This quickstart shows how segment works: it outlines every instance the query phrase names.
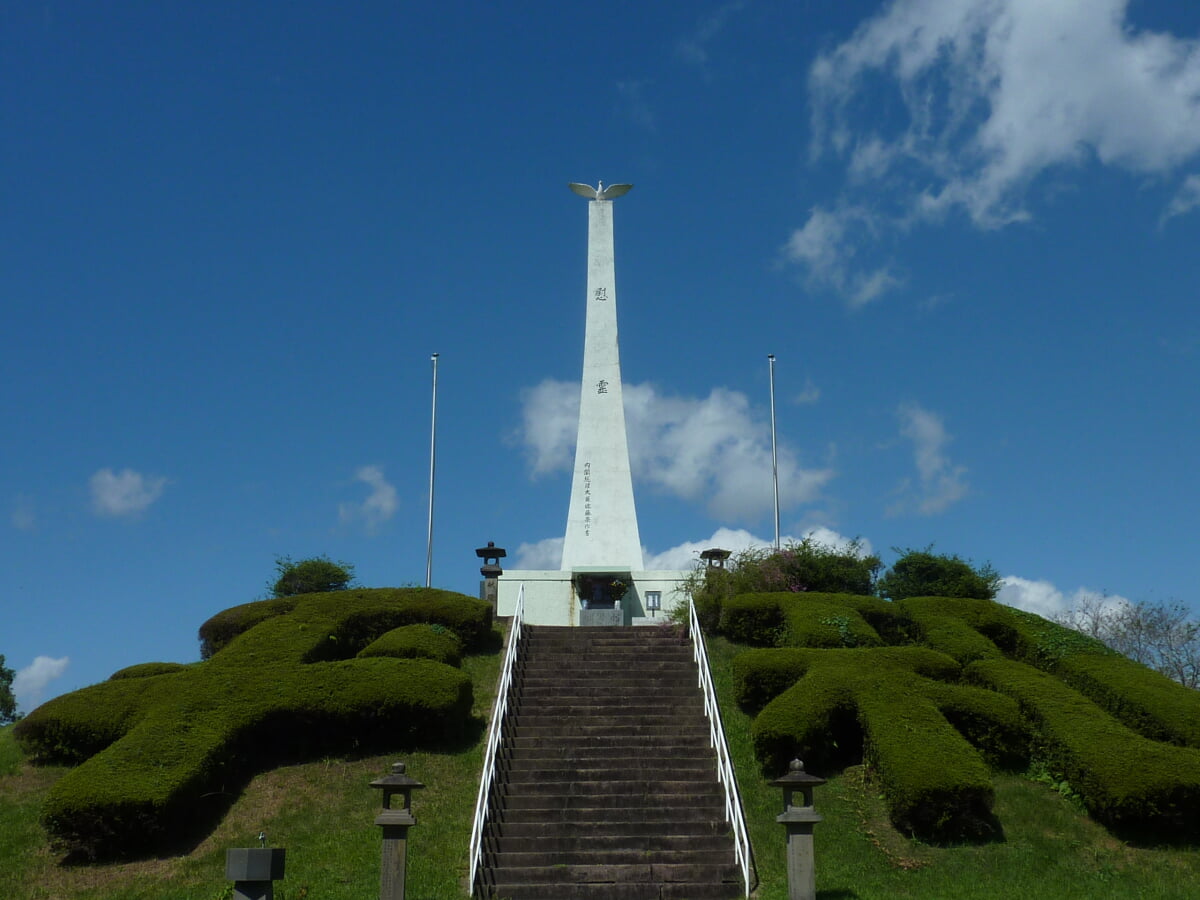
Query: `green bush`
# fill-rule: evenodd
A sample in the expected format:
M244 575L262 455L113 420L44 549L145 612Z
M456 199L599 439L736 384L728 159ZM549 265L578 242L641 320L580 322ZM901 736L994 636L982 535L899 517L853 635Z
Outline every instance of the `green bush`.
M202 663L162 674L116 679L55 699L29 715L17 736L28 754L42 759L85 760L50 789L42 821L57 841L76 854L92 858L125 857L168 851L180 840L200 836L213 825L244 778L265 766L337 752L362 751L373 746L432 746L455 736L468 724L472 700L470 679L454 668L428 659L350 658L385 631L430 612L460 624L480 644L479 630L492 622L488 604L444 591L363 590L292 597L291 611L262 617L254 612L223 617L236 637ZM248 618L258 623L239 631Z
M834 647L879 646L884 642L863 616L864 610L890 629L896 627L887 605L872 598L846 594L817 593L768 592L743 594L726 599L722 605L719 623L720 632L732 640L754 646L791 646Z
M761 651L738 667L738 683L743 696L758 696L775 687L792 672L801 671L801 678L765 705L752 724L752 737L757 754L768 770L781 770L792 757L799 755L812 771L849 762L860 752L878 774L893 822L900 828L925 839L941 840L980 836L992 830L991 807L993 798L988 765L941 713L940 704L952 709L962 722L974 716L967 733L985 733L984 723L1010 739L1016 716L1012 704L983 702L977 693L960 691L928 679L925 673L941 676L958 674L958 666L948 658L920 647L851 650ZM987 732L994 743L1005 741Z
M864 554L857 540L842 550L822 544L810 538L797 543L791 543L779 550L763 547L750 548L734 554L725 567L697 568L687 583L688 592L692 594L702 626L708 632L718 627L722 609L728 599L738 595L778 592L793 593L840 593L865 595L872 594L875 576L881 565L877 556Z
M54 763L71 764L82 762L121 738L143 717L147 709L169 697L171 684L176 676L165 674L157 676L112 680L56 697L38 707L14 726L14 737L33 762L40 764Z
M1200 751L1151 741L1130 730L1077 691L1048 674L1013 660L980 660L967 667L968 675L980 684L1013 697L1033 723L1048 766L1065 777L1093 817L1124 836L1139 839L1195 840L1200 837L1200 820L1195 813L1200 806Z
M726 599L720 607L719 632L734 641L755 646L777 646L783 634L784 618L778 593L758 593L754 594L743 594Z
M924 550L907 549L879 581L877 587L882 596L898 601L911 597L939 596L944 597L990 599L996 596L1000 585L1000 576L989 564L978 568L954 555L934 554L930 546Z
M780 601L785 625L782 643L788 646L819 647L829 648L878 646L883 643L878 634L865 620L853 604L846 602L846 595L814 594L784 595Z
M289 556L278 556L275 561L277 576L271 586L272 596L278 598L312 593L342 591L354 586L354 566L341 561L335 562L323 555L294 562Z
M127 678L139 678L176 672L186 668L184 664L169 662L150 662L137 664L118 670L111 675L109 680L115 680Z
M771 700L789 688L808 671L810 654L800 649L751 649L734 656L732 667L735 696L739 704L746 710L758 711Z
M1088 697L1128 727L1151 739L1200 748L1200 691L1188 688L1165 676L1116 653L1078 653L1062 660L1055 670L1056 675Z
M996 645L960 617L942 613L949 604L942 598L909 598L896 604L909 614L916 627L917 636L922 643L949 656L964 665L977 659L998 658L1002 655Z
M457 667L461 664L462 649L461 642L454 633L439 625L416 624L397 628L382 635L357 654L358 658L377 656L397 658L426 658Z
M200 626L199 637L201 644L201 659L208 659L226 646L238 635L269 618L291 612L295 608L297 600L287 597L252 602L229 608L214 615Z
M936 706L954 728L976 748L992 766L1012 770L1024 770L1029 764L1031 748L1031 735L1017 703L1010 697L969 685L929 681L922 685Z

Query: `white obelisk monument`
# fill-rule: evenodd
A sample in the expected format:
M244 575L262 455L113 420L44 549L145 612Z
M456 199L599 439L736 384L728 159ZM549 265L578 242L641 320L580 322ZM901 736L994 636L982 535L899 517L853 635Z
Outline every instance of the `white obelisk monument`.
M497 614L512 616L520 606L525 622L536 625L652 625L662 621L674 605L687 599L682 585L688 573L674 570L645 571L634 499L624 412L618 342L612 201L630 190L631 184L604 186L602 182L596 187L571 183L571 190L589 200L589 215L584 353L575 464L560 568L556 570L508 570L497 581Z
M606 568L615 571L641 571L643 560L633 491L624 412L618 340L612 201L629 190L630 185L614 185L605 189L602 182L597 189L584 185L570 185L574 191L588 198L588 254L585 333L581 392L575 463L561 566L563 570Z

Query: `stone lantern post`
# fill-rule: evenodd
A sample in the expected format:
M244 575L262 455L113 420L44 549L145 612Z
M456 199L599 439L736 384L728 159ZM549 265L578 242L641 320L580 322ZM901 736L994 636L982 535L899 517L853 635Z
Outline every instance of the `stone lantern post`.
M496 547L493 541L489 541L486 547L476 549L476 555L484 562L479 571L484 579L481 585L481 599L490 603L495 611L497 603L498 587L498 577L504 573L498 561L507 556L504 548Z
M784 811L775 821L785 826L787 834L786 852L788 881L788 900L816 900L813 829L816 823L822 821L822 817L814 811L813 789L825 783L825 779L807 774L800 759L793 759L789 766L789 772L771 783L783 789ZM798 791L802 798L800 803L795 802L795 795Z
M381 789L383 793L383 809L374 822L382 828L381 873L380 900L404 900L405 890L407 830L417 823L411 812L411 794L413 790L423 788L423 784L406 775L404 762L397 762L392 765L392 774L371 782L371 787ZM393 807L394 795L400 795L399 807Z

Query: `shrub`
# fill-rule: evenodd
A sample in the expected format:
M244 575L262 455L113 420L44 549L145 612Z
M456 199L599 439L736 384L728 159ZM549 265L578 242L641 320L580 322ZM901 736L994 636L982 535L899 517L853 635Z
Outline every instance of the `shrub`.
M944 840L978 836L990 831L993 796L987 764L940 712L939 704L974 714L981 723L994 718L1011 726L1013 709L983 702L976 694L958 692L928 680L917 669L942 675L958 672L953 660L918 647L856 650L759 651L756 658L741 666L740 684L747 687L752 669L764 674L756 683L760 689L803 667L801 678L765 705L752 724L752 737L757 754L768 769L779 770L798 753L813 770L850 761L859 750L879 775L892 820L900 828L926 839Z
M736 642L759 646L791 646L836 647L875 646L883 644L879 635L867 622L859 609L869 609L882 623L887 621L887 613L872 598L843 594L774 592L743 594L725 600L721 609L719 631Z
M1055 674L1108 712L1128 727L1148 738L1200 748L1200 692L1186 687L1158 672L1115 653L1081 653L1066 658L1055 668Z
M753 594L743 594L729 598L721 605L719 632L734 641L755 646L777 646L783 633L784 619L778 594L768 593Z
M223 617L237 635L207 661L162 674L120 678L57 698L31 714L17 736L28 753L41 759L86 760L51 788L42 817L46 828L66 848L90 858L126 857L164 851L185 837L197 836L213 825L229 801L229 789L256 770L279 762L379 746L432 746L460 732L469 720L472 698L470 679L454 668L428 659L349 658L384 632L431 612L460 624L479 643L478 633L491 623L491 608L481 601L444 591L365 590L292 597L290 611L260 616L257 610ZM238 632L249 618L258 622Z
M816 592L866 595L872 593L875 577L881 565L878 557L864 553L861 544L856 541L841 549L822 544L810 537L800 542L789 544L779 551L764 547L755 547L733 554L725 568L698 568L687 583L687 590L693 595L704 630L716 628L724 603L735 595L777 592Z
M744 651L733 658L732 668L734 689L737 701L744 709L757 711L800 679L808 671L810 655L802 650L795 649L759 650Z
M878 581L877 589L881 595L897 601L912 597L940 596L945 597L988 599L995 597L999 588L1000 576L989 564L976 568L956 555L933 554L931 546L923 550L896 550L902 555Z
M964 665L977 659L999 658L1002 654L995 644L960 618L953 615L940 614L946 607L942 598L910 598L896 604L908 612L916 627L917 634L922 643L949 656Z
M214 615L200 626L199 637L201 644L201 659L208 659L223 648L238 635L269 618L291 612L295 607L297 601L291 598L279 598L252 602L229 608Z
M350 588L354 580L354 566L341 561L335 562L324 556L295 561L288 556L276 557L277 578L271 585L272 596L276 598L312 593L340 591Z
M186 668L184 664L169 662L150 662L137 664L118 670L111 675L109 680L117 680L127 678L140 678L176 672Z
M462 647L461 642L454 633L439 625L417 624L397 628L387 632L368 645L357 654L358 658L377 656L397 658L426 658L457 667L461 664Z
M822 647L826 648L879 646L883 641L852 604L845 602L844 595L802 594L780 600L785 624L783 643L789 646Z
M1194 813L1200 804L1200 751L1151 741L1129 730L1087 698L1050 675L1019 662L1008 660L983 660L971 664L966 672L980 684L1013 697L1032 721L1049 767L1065 776L1092 816L1127 837L1194 840L1200 836L1200 821Z

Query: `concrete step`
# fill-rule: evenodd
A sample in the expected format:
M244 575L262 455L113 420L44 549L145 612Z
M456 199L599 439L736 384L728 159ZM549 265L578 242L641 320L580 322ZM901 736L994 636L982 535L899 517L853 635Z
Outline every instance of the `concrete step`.
M686 851L709 854L731 853L728 834L701 835L697 834L666 834L655 832L642 835L597 835L590 833L584 835L564 836L560 835L506 836L495 838L495 851L500 854L595 852L613 850L622 851L635 850L639 852L654 851Z
M674 791L656 788L620 791L620 783L613 783L612 791L607 793L593 789L588 790L586 785L558 785L549 790L519 789L503 794L499 802L506 813L521 810L638 810L660 805L689 804L695 806L707 804L714 809L720 804L723 813L723 795L719 789L699 790L693 785L681 785L674 783Z
M675 883L698 884L728 881L740 878L740 874L732 864L702 864L642 863L629 865L566 865L499 867L494 870L496 886L501 887L507 884L553 884L557 885L577 883Z
M624 841L626 846L641 846L642 842L655 838L670 837L704 840L718 835L728 841L730 832L728 823L709 817L678 823L667 832L660 822L639 821L583 822L561 822L550 832L539 822L521 822L491 823L485 829L490 838L500 840L509 838L551 840L559 839L604 840Z
M743 896L741 883L712 885L640 883L600 883L596 884L541 884L507 885L490 889L488 896L494 900L734 900Z
M697 805L670 809L658 805L638 808L624 807L605 809L592 807L574 808L503 809L503 822L507 824L524 824L537 823L543 826L593 823L598 825L655 824L662 826L671 826L671 831L675 831L675 824L709 823L724 824L724 804L709 803L704 806ZM660 831L667 831L660 826Z

